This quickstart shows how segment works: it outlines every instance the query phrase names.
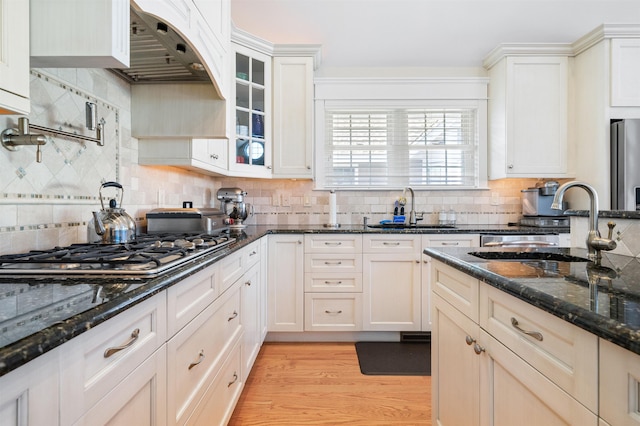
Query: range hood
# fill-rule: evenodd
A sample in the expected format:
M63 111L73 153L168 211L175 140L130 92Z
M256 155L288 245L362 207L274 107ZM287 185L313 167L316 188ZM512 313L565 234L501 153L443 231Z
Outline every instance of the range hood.
M208 82L213 83L196 51L168 24L151 15L131 8L130 13L130 68L110 69L131 84L154 84L161 83Z

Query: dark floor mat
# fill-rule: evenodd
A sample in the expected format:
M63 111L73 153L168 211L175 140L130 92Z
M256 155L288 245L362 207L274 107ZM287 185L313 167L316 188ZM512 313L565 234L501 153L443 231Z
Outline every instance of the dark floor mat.
M431 347L430 343L422 342L357 342L355 346L361 371L364 375L416 375L427 376L431 375Z

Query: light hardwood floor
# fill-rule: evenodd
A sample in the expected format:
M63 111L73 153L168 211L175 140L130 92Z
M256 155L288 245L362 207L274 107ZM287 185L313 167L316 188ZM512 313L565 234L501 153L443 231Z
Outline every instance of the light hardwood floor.
M229 424L233 426L246 425L431 425L431 377L421 376L373 376L360 374L354 343L264 343Z

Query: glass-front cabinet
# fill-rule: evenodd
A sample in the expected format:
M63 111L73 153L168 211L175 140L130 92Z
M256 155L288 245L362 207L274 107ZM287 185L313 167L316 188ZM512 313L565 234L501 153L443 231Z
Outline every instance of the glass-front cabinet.
M232 139L230 152L236 155L231 158L230 165L233 170L240 172L244 175L259 177L271 177L271 57L239 45L234 45L235 49L234 90L235 105L232 117L235 122L232 132L236 133Z

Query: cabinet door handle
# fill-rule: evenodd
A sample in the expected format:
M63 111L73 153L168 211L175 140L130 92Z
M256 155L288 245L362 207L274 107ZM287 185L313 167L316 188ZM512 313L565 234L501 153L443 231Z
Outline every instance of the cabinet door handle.
M457 242L442 242L441 245L444 246L457 246L461 243Z
M540 341L543 341L543 336L540 332L524 330L519 325L519 323L516 318L512 317L511 319L511 323L513 327L522 333L532 337Z
M236 318L238 315L237 311L234 310L232 314L228 319L228 321L230 321Z
M474 345L474 352L478 355L479 355L486 350L476 342Z
M136 328L131 334L130 339L122 345L106 349L104 353L104 358L107 358L118 352L127 348L134 344L139 337L140 329Z
M465 340L467 344L467 345L471 345L475 342L477 341L470 336L468 334L465 338Z
M341 314L342 312L342 310L335 311L325 310L325 313L328 314Z
M253 251L249 254L249 258L250 257L257 254L257 253L255 250Z
M400 242L389 242L385 241L384 243L383 241L383 245L389 246L387 245L395 246L399 246L400 244Z
M325 260L325 265L340 265L343 263L340 261L335 262L326 261Z
M251 280L249 280L245 282L245 285L250 286L251 286L252 283Z
M216 160L220 157L216 154L211 154L210 157L211 158L215 160Z
M343 243L341 242L326 242L323 244L327 245L334 246L339 246Z
M188 370L190 370L194 367L198 365L203 361L205 357L204 353L204 349L199 352L198 359L194 362L193 362L189 365Z
M330 285L338 285L342 284L342 281L331 281L325 280L325 284Z
M234 371L233 376L233 380L229 382L228 383L228 387L232 386L233 384L237 382L238 378L237 372Z

